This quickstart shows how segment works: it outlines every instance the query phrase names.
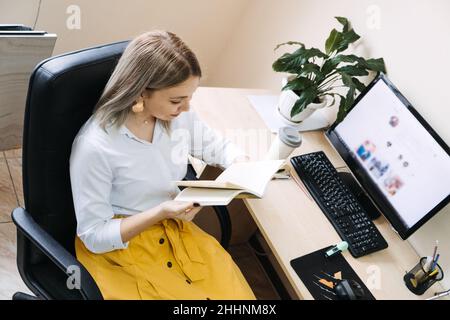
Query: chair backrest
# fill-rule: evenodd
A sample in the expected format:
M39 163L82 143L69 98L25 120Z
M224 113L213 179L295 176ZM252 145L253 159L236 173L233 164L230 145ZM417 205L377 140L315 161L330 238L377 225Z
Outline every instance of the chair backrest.
M23 178L23 188L25 208L42 227L70 252L74 254L74 240L76 229L76 222L71 189L69 171L69 161L73 140L83 124L90 116L118 60L129 42L125 41L87 49L49 58L38 65L33 72L30 79L24 119L22 168Z

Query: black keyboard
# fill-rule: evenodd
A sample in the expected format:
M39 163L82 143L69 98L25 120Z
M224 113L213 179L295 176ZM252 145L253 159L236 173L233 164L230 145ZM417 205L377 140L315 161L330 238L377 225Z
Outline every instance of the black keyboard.
M291 162L298 175L323 212L330 221L338 233L341 238L349 244L349 250L353 257L360 257L373 252L381 250L387 247L387 243L369 217L367 213L355 196L341 178L338 173L324 153L320 151L303 155L296 156L291 158Z

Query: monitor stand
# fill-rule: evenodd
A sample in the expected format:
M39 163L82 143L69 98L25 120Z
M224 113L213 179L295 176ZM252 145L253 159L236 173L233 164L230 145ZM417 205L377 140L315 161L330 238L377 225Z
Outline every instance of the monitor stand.
M358 183L353 177L351 173L345 172L338 172L338 174L343 181L355 196L363 208L367 213L370 219L373 220L377 219L381 214L369 198L365 193Z

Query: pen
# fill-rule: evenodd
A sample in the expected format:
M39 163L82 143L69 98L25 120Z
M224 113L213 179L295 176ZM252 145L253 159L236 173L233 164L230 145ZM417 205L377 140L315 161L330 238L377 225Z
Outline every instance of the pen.
M294 181L300 188L308 198L312 201L313 201L312 197L311 196L304 186L303 183L296 178L295 175L290 174L292 175L290 175Z
M335 293L330 290L327 289L323 287L317 283L313 281L313 283L321 289L331 294L336 295Z
M409 279L414 288L418 287L417 286L417 281L414 276Z
M422 284L428 281L429 281L429 279L433 278L437 275L438 271L437 269L435 270L430 273L426 274L424 278L422 278L419 282Z
M288 171L283 171L285 172L281 171L283 172L278 172L274 174L273 178L276 179L288 179L292 176L290 176L290 172Z
M440 298L446 296L450 295L450 290L446 290L448 291L439 292L435 293L435 295L433 297L425 299L428 300L435 300Z
M435 270L431 272L428 276L428 277L432 277L438 273L438 271L436 268Z
M433 262L436 258L436 256L439 242L440 241L436 240L436 244L434 248L433 256L432 256L433 258Z
M431 268L432 272L433 270L434 272L437 265L438 259L439 261L440 254L437 254L432 264Z
M433 262L433 258L431 256L427 256L426 259L426 261L423 268L426 271L424 272L429 272L431 271L431 267Z

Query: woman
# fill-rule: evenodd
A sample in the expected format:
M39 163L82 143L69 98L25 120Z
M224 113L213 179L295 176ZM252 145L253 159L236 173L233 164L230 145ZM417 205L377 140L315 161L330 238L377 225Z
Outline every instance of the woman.
M109 80L91 118L83 125L73 143L70 161L70 173L74 203L77 220L76 255L96 281L105 299L254 299L253 293L240 271L229 255L215 239L200 229L191 221L201 208L196 204L172 200L179 191L173 181L182 180L186 173L188 154L204 160L208 164L225 168L242 156L234 146L200 121L189 108L189 102L199 83L201 72L196 56L174 33L154 30L137 37L127 47Z

